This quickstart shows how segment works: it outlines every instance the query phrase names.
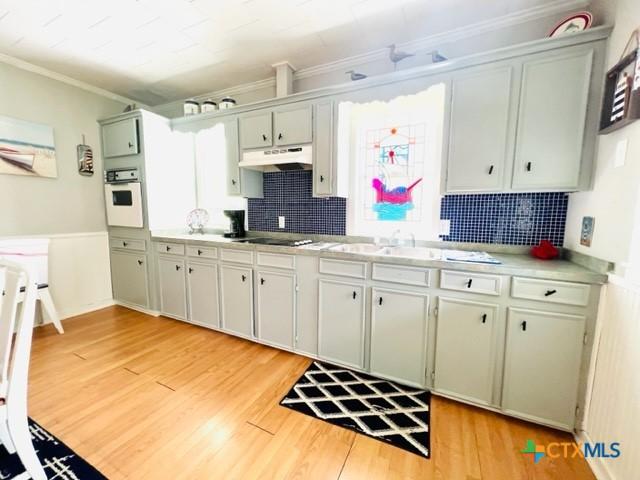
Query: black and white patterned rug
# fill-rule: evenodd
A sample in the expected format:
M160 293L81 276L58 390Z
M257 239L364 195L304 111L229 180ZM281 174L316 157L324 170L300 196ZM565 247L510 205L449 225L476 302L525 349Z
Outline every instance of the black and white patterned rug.
M107 478L63 443L35 422L29 418L29 426L34 447L38 457L49 480L107 480ZM10 455L4 447L0 445L0 480L11 479L24 472L24 467L16 454Z
M323 420L335 425L354 430L365 435L388 443L426 458L430 457L430 392L405 386L341 367L314 361L280 403L280 405Z

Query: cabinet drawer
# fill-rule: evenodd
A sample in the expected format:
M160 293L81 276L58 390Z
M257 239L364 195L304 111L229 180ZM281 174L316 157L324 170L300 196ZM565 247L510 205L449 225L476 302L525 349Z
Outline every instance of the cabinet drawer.
M185 247L183 244L171 243L161 242L156 244L157 251L164 254L175 255L184 255L185 251Z
M547 302L579 306L586 306L588 302L590 290L590 285L577 283L559 282L518 277L514 277L512 283L511 297L518 298L543 301Z
M215 247L190 246L189 246L186 246L187 256L193 257L213 259L218 259L218 249Z
M441 273L440 288L444 289L491 295L500 295L501 285L501 277L494 275L460 272L443 270Z
M251 251L228 249L221 249L220 258L224 261L252 265L253 263L253 252Z
M327 259L321 258L319 264L319 271L323 274L336 275L356 278L365 279L367 275L367 266L366 262L359 262L339 260Z
M265 252L257 252L257 265L262 266L266 266L287 269L294 270L296 265L295 256L286 254L277 254Z
M406 267L402 267L384 264L378 264L374 263L372 267L372 279L382 281L428 287L430 284L430 270L420 268Z
M142 252L146 251L146 241L139 239L119 238L110 238L110 247L120 249L134 251L138 251Z

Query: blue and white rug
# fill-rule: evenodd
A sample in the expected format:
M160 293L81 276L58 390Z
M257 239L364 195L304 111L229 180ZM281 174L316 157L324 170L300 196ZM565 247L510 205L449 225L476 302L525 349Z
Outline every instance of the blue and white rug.
M107 478L72 450L34 421L29 418L29 427L31 431L33 444L39 459L49 480L107 480ZM0 480L6 480L11 479L24 472L24 467L16 454L10 455L4 447L0 445Z

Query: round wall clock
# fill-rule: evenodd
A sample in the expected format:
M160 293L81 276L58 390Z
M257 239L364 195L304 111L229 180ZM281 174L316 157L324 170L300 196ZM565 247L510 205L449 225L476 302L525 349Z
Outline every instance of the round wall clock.
M587 29L592 25L593 17L590 12L583 11L573 15L559 22L552 30L549 35L549 37L557 37L566 34L581 32Z

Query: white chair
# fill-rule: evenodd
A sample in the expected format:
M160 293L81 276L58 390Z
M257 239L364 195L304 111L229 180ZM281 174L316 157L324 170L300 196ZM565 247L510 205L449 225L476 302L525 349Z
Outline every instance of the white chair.
M0 440L10 454L17 453L26 471L15 478L21 480L31 478L35 480L46 480L47 477L34 449L28 424L27 409L27 396L28 374L37 296L38 296L37 285L27 270L23 266L0 258L0 343L0 398L3 402L0 406ZM17 309L22 295L21 309ZM21 286L25 287L21 296Z

